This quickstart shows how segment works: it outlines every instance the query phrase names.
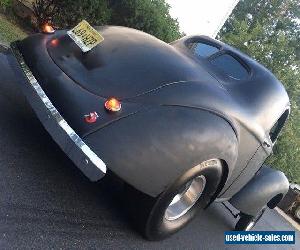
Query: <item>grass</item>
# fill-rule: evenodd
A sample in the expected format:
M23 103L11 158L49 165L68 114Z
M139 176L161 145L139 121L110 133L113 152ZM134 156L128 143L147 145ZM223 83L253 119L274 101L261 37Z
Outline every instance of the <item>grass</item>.
M4 15L0 14L0 43L7 45L16 40L19 40L25 38L27 35L27 33L15 24L7 19Z

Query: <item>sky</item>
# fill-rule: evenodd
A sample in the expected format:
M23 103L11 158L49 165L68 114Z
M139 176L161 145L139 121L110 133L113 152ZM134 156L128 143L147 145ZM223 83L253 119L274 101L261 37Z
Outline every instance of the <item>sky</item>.
M171 6L170 14L174 17L178 19L180 25L181 31L184 31L187 35L198 34L202 34L214 37L217 29L222 26L236 4L237 4L238 0L166 0Z

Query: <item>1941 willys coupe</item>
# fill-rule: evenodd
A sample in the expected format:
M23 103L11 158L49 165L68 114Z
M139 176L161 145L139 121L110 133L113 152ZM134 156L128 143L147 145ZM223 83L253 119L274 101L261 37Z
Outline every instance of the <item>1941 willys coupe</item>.
M87 40L74 39L66 30L43 32L12 44L10 63L27 98L43 125L64 152L91 181L99 181L108 170L123 180L134 201L130 205L136 223L141 231L148 239L155 240L165 238L184 226L195 216L196 212L207 207L214 201L221 202L228 201L240 211L240 218L236 226L236 230L249 230L261 216L266 207L274 208L288 190L289 183L284 174L261 165L271 153L274 144L290 112L289 99L283 86L272 73L252 59L235 49L219 41L203 36L186 37L169 44L143 32L123 27L105 26L95 28L105 39L87 52L82 44L88 45Z

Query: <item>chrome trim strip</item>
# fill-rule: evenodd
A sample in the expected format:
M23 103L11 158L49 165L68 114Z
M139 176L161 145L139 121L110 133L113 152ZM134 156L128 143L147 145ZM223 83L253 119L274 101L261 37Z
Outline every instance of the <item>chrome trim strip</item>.
M58 110L54 106L43 90L25 62L23 57L18 49L14 46L12 46L12 50L20 65L28 81L44 104L45 106L50 112L52 116L56 121L59 126L64 130L69 137L74 143L82 152L87 158L86 161L90 161L99 169L104 173L107 171L106 164L92 151L76 133L69 125L60 114Z

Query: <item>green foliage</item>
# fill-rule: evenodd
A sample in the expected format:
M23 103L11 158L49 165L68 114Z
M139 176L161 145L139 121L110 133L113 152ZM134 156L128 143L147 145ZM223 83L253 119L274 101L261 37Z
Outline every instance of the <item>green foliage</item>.
M119 25L124 26L135 28L151 34L167 42L173 41L179 38L182 35L179 31L179 25L177 20L172 18L169 13L170 6L163 0L119 0L112 4L113 13L112 18L110 22L115 25Z
M268 159L268 163L285 172L291 181L300 183L300 112L299 108L300 104L300 21L300 2L296 0L241 0L221 31L218 38L238 48L253 57L272 71L285 86L290 97L292 110L289 121L286 125L274 148L274 155Z
M94 25L100 25L107 24L110 18L111 14L110 10L109 10L107 5L107 1L103 0L67 0L61 1L61 0L56 3L58 10L54 16L54 22L61 27L72 27L82 20L84 19Z
M101 25L106 24L126 26L141 30L151 34L167 42L174 41L180 37L179 26L178 21L172 18L169 13L170 6L163 0L37 0L34 6L35 14L39 25L43 24L50 21L56 26L60 28L69 28L75 25L84 18L93 25Z
M12 0L0 0L0 10L4 11L5 12L10 9L11 9L12 5Z
M1 15L0 16L0 44L2 43L6 45L8 45L13 41L23 39L25 38L27 34L23 31L20 28L10 21L5 17Z
M34 11L39 25L50 21L56 26L60 28L69 28L74 26L84 19L94 25L101 25L105 24L109 21L111 14L110 10L108 8L106 0L47 0L37 0L34 6Z

